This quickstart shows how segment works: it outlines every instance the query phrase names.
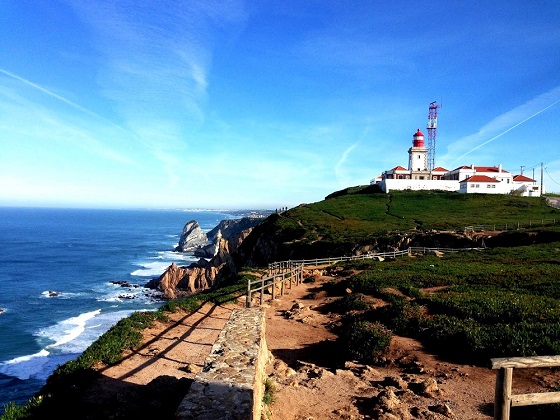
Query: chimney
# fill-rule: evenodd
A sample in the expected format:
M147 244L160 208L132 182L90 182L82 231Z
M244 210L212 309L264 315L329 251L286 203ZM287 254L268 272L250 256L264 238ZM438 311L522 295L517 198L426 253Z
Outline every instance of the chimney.
M498 172L501 173L502 171L502 166L500 163L498 166Z

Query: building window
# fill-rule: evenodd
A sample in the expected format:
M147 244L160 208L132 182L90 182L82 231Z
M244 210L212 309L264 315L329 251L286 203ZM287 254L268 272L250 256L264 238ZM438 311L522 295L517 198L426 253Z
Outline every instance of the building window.
M475 184L475 188L479 188L481 186L479 184Z
M475 184L471 184L470 186L471 188L475 188Z

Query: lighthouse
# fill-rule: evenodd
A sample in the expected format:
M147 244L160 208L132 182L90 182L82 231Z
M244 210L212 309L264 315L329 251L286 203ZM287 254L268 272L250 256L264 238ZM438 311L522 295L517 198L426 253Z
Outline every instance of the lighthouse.
M413 138L412 147L408 150L409 158L408 170L411 171L411 179L429 179L428 161L427 160L428 150L425 146L424 141L424 134L418 129L416 133L414 133Z

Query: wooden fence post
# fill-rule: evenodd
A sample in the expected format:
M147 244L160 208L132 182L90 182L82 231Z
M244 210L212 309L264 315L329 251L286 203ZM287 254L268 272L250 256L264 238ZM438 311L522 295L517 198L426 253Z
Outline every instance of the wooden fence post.
M497 375L495 389L494 414L494 420L509 420L510 416L511 396L512 378L513 368L501 368L497 370Z
M251 281L252 280L248 279L248 283L246 301L246 306L247 308L251 308L252 303L251 292Z
M264 276L261 280L260 303L261 307L262 306L264 299Z

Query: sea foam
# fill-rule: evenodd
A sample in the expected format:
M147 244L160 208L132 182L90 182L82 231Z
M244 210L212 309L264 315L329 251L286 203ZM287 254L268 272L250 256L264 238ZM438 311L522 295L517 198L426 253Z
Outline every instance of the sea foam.
M121 319L131 315L134 311L126 310L104 313L99 310L95 310L61 321L56 324L43 329L34 334L39 337L39 341L48 341L52 343L45 346L37 353L22 356L0 363L0 373L24 380L32 378L45 380L55 370L57 366L75 358L112 326Z

